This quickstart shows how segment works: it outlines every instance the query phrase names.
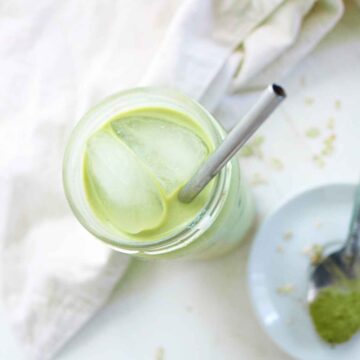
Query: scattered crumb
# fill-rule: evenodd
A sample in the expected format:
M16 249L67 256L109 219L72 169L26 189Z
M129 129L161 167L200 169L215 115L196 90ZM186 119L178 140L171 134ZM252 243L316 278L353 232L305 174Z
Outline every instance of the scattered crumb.
M192 306L186 306L186 311L190 313L193 311L193 310Z
M331 135L327 137L324 141L324 143L332 143L336 140L336 136L333 132Z
M323 249L321 248L319 248L315 250L314 251L311 255L310 260L312 265L316 265L320 263L323 258Z
M323 254L324 250L322 245L316 243L309 246L306 246L302 251L303 254L309 257L310 261L312 265L316 265L320 263L323 258Z
M313 105L315 101L314 98L310 97L306 97L305 96L304 101L305 104L311 106L309 105Z
M271 160L270 158L270 164L273 169L277 171L282 171L284 169L284 165L282 161L280 159L276 158L272 158Z
M158 347L155 351L155 360L165 360L165 352L164 348L160 346L161 347Z
M288 295L293 293L294 289L294 285L289 283L287 283L277 288L277 293L281 295Z
M293 233L292 231L288 231L284 233L282 237L284 241L288 241L292 239L293 237Z
M240 156L245 157L250 157L254 155L254 151L253 147L249 144L248 145L244 145L240 152Z
M249 141L246 145L244 145L240 152L240 156L245 157L256 157L259 159L263 159L263 157L262 146L266 139L262 136L258 136L253 139L254 140Z
M266 179L260 174L259 173L255 173L250 181L250 183L252 186L256 186L265 185L268 183Z
M319 155L314 155L312 159L315 165L320 168L324 168L325 166L325 162L321 156Z
M341 109L342 105L341 101L338 99L336 99L334 104L336 109L339 110Z
M255 137L252 142L253 142L253 144L257 146L262 145L265 141L265 137L263 136L258 135L260 136Z
M321 133L319 129L315 127L313 127L306 130L305 135L309 138L313 139L319 137Z
M326 164L324 158L330 156L335 150L334 144L336 140L336 134L333 133L323 140L323 146L319 154L315 154L312 159L315 165L319 167L319 168L323 168Z
M336 139L336 135L335 134L331 134L324 140L323 145L324 145L322 150L321 153L323 156L327 156L332 154L334 151L334 143Z
M284 253L284 247L282 245L278 245L276 248L276 251L279 253Z
M327 129L332 130L334 130L335 126L335 118L331 117L330 117L327 122Z

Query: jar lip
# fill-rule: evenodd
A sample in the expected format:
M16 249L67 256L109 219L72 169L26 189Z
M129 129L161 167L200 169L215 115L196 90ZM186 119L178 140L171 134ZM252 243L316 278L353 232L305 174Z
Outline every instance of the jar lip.
M79 121L73 130L67 144L63 161L63 183L66 196L72 210L79 221L88 231L112 248L125 253L149 253L158 254L173 251L174 247L182 248L195 240L194 235L198 236L209 228L220 212L227 198L232 170L231 162L228 163L216 177L214 186L209 200L197 216L189 223L183 225L168 235L158 239L148 241L132 239L126 239L126 234L116 234L116 240L110 238L105 227L100 231L90 224L90 219L85 216L84 208L86 201L85 193L82 180L77 190L84 194L77 194L73 184L74 178L74 171L80 172L74 165L74 159L75 155L82 157L83 151L80 150L88 138L86 134L81 136L82 132L92 133L112 116L128 109L119 110L110 115L105 114L111 112L111 107L126 99L139 100L134 107L144 106L145 101L151 102L156 99L164 102L163 106L179 105L185 111L192 107L203 121L209 125L214 134L207 132L214 144L218 145L225 136L225 131L221 126L201 104L180 92L171 88L155 87L139 87L116 93L106 98L90 109ZM105 119L96 126L92 126L90 130L86 126L93 121L95 125L99 117ZM84 200L84 204L75 204L80 199ZM95 214L91 212L93 220L97 220ZM97 221L100 228L102 223ZM141 96L144 97L141 105ZM146 105L149 109L152 105ZM77 200L74 198L79 195Z

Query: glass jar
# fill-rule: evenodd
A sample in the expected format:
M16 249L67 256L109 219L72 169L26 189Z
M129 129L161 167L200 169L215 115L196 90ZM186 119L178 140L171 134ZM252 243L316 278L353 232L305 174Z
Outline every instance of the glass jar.
M139 108L158 108L174 110L184 113L200 125L213 143L216 148L225 137L226 133L216 120L198 103L184 95L173 90L156 88L137 88L116 94L106 99L90 110L79 122L71 134L65 153L63 167L63 177L65 193L69 203L75 215L83 226L96 237L115 250L128 254L148 258L170 258L182 256L201 258L211 257L227 253L237 245L251 229L255 216L254 202L250 190L240 172L237 159L233 158L214 179L215 183L208 201L201 211L189 222L169 235L148 241L126 238L126 235L113 232L107 228L99 221L88 203L83 178L83 162L86 143L88 138L111 118L120 113Z

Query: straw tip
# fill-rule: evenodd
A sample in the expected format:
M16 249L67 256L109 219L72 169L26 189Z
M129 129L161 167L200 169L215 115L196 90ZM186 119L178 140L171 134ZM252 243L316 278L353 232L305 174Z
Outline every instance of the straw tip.
M272 91L278 96L284 98L287 96L285 91L284 88L279 85L274 83L274 84L271 85Z

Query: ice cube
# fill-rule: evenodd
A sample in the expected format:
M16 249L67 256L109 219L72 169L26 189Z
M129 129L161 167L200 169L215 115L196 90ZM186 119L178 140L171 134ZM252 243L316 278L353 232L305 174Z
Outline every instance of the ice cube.
M190 129L166 120L148 116L129 116L129 117L113 121L112 126L117 135L126 143L151 171L161 184L167 196L172 194L188 180L192 176L207 157L209 152L207 146L198 135Z
M110 128L96 133L87 141L87 155L85 159L85 180L88 185L88 194L91 200L92 204L105 220L121 230L133 234L156 227L161 223L164 218L166 209L160 191L148 171L135 156L116 136Z

